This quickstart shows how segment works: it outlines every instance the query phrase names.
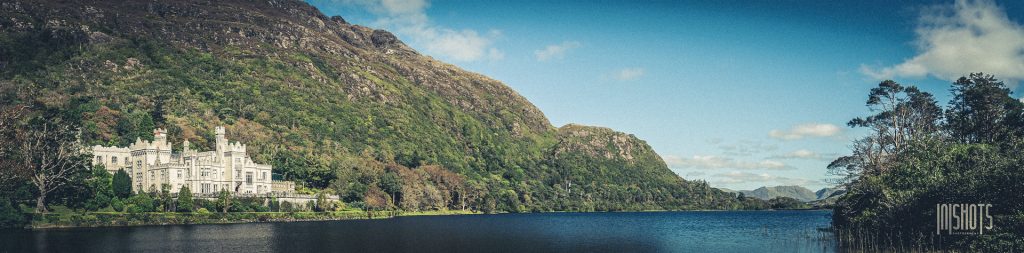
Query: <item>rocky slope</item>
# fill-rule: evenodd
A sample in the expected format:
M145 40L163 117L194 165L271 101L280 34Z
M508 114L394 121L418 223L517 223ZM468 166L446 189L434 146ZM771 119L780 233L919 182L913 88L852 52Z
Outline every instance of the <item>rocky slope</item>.
M0 77L0 92L4 103L30 104L39 111L56 111L79 121L83 129L83 141L89 144L124 145L138 137L151 138L150 127L167 127L171 141L179 145L185 137L201 150L211 147L213 126L226 125L229 137L247 143L256 161L274 165L276 172L314 188L327 187L341 174L356 167L354 160L372 160L414 168L425 164L440 165L486 187L487 192L507 195L527 209L554 210L719 208L730 206L731 197L702 183L685 181L671 172L648 145L635 137L608 129L573 125L555 129L535 106L502 83L419 54L390 33L348 23L341 17L327 17L306 3L292 0L232 1L35 1L17 0L0 3Z

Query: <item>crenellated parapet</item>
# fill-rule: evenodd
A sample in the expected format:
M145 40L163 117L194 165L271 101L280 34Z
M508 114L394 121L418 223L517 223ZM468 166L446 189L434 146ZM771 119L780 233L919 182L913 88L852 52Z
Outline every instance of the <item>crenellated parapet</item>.
M196 193L213 193L224 190L240 193L260 194L272 192L270 175L272 170L272 165L254 163L247 153L247 145L239 142L232 142L227 139L224 127L217 126L215 130L215 151L199 151L192 149L191 144L188 140L183 140L181 152L173 152L171 145L167 140L167 130L162 128L153 129L154 137L153 141L138 139L128 147L116 147L94 146L92 150L97 156L94 163L106 165L108 170L125 169L132 178L133 191L145 191L151 189L160 189L161 185L170 185L172 192L176 192L186 185Z

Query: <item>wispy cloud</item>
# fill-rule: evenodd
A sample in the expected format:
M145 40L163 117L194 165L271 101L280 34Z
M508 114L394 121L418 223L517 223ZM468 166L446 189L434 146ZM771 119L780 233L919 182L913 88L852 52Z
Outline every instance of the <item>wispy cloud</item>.
M665 161L670 167L679 168L714 169L731 169L754 170L758 169L771 170L789 170L795 168L779 161L767 159L758 161L741 161L726 157L710 155L696 155L688 158L678 156L668 155L663 157Z
M918 49L917 55L897 65L881 67L862 65L860 71L868 77L881 80L897 77L911 77L918 78L930 75L945 80L954 80L971 72L983 72L995 75L1013 86L1024 77L1024 27L1010 20L1004 10L991 1L985 0L970 1L966 0L959 0L952 6L928 9L923 14L916 32L917 36L915 42Z
M534 51L535 56L538 61L546 61L554 59L563 59L567 52L580 46L582 44L577 41L566 41L559 44L549 45L542 49Z
M486 32L480 32L470 29L455 29L438 25L431 22L425 10L431 6L428 0L336 0L343 4L361 6L379 16L373 25L391 30L408 37L415 43L423 46L427 54L458 61L465 62L487 60L500 60L504 58L504 52L494 46L495 41L502 37L501 30L490 30Z
M786 130L782 130L774 129L769 132L769 137L782 140L796 140L811 137L831 137L836 136L842 132L841 128L833 124L817 123L811 123L807 124L802 124L794 126Z
M613 73L613 77L617 80L624 81L635 80L645 75L645 69L638 67L632 67L630 68L626 68L618 70Z

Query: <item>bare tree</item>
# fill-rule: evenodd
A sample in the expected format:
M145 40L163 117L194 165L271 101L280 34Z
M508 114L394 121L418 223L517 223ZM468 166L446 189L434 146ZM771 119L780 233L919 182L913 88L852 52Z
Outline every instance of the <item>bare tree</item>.
M67 184L76 174L86 169L88 160L84 156L84 150L78 140L78 130L68 125L44 120L40 120L31 124L28 130L20 133L22 142L20 146L22 157L22 168L29 171L31 181L38 191L36 211L46 213L46 196L56 189Z

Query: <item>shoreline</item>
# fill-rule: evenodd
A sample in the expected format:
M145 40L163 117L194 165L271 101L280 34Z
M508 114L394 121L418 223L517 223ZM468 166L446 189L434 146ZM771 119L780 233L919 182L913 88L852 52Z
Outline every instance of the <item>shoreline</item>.
M202 214L196 213L114 213L106 212L84 213L49 213L38 218L33 214L32 222L22 229L35 231L46 230L57 230L87 228L127 227L190 225L212 225L258 223L314 222L324 221L365 220L390 219L401 217L463 215L479 215L484 213L479 212L455 210L443 211L418 211L412 212L390 211L374 211L372 216L363 211L311 212L255 212L209 213ZM821 211L830 209L769 209L767 210L649 210L627 211L588 212L566 211L544 212L538 213L617 213L676 212L714 212L737 211L743 212L752 211ZM47 221L48 217L54 217L58 220ZM107 217L107 220L102 220L98 217ZM85 218L90 216L94 218Z
M430 216L453 215L465 215L480 214L467 211L426 211L410 212L388 211L373 211L371 215L364 211L338 211L336 212L240 212L218 213L164 213L160 212L146 213L115 213L105 212L83 213L49 213L41 215L32 214L31 223L22 229L33 231L86 228L125 227L157 226L178 225L207 225L257 223L307 222L326 221L387 219L405 216Z

